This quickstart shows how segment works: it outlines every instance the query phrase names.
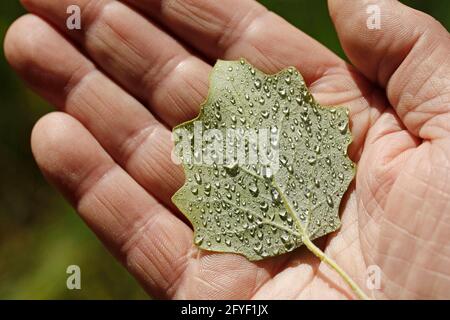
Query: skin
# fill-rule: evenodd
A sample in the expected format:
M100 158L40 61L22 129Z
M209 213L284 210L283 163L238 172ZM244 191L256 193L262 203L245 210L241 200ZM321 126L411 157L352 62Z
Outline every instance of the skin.
M329 1L329 9L342 45L351 63L346 63L326 48L254 1L244 0L211 1L203 0L128 0L124 1L94 0L22 0L29 13L11 25L5 41L5 53L9 62L33 89L57 107L59 111L44 116L34 127L31 142L34 155L43 173L71 202L85 222L153 297L204 299L343 299L355 297L343 281L303 247L290 254L254 263L238 255L200 251L192 244L192 230L171 203L170 197L183 184L184 176L180 168L171 162L171 127L196 116L208 89L208 75L216 58L235 60L243 56L264 72L273 73L289 65L299 68L319 103L327 105L344 105L350 108L354 141L349 150L350 156L358 165L357 176L341 205L342 229L317 242L372 298L389 299L450 298L450 35L434 18L393 1ZM82 8L82 30L68 30L65 26L67 6L77 4ZM366 5L379 4L381 11L381 30L368 30ZM366 268L376 264L381 270L381 289L369 290L366 286Z

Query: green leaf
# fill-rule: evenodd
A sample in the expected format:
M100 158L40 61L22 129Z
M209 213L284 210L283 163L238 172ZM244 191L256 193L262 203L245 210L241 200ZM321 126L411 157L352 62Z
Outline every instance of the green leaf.
M355 164L347 157L347 149L352 140L347 108L321 107L310 94L300 73L293 66L273 75L264 74L242 59L238 61L218 61L211 74L209 94L198 117L175 128L174 133L177 155L183 161L186 177L185 185L172 197L174 203L186 216L194 227L195 244L206 250L243 254L250 260L257 260L291 251L305 243L334 231L340 227L339 206L342 198L355 174ZM257 160L250 161L250 151L257 152ZM255 133L259 141L250 139L251 133ZM244 156L238 157L238 150L244 151ZM236 140L231 139L233 130ZM261 132L271 133L264 137Z

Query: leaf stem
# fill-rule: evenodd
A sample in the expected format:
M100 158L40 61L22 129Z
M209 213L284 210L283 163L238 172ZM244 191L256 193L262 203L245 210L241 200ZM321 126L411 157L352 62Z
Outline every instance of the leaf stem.
M279 186L272 179L272 184L279 193L283 200L286 210L294 217L298 227L301 232L301 238L304 245L315 255L321 260L337 272L341 277L350 287L357 296L361 299L366 300L371 300L362 290L351 278L334 260L329 257L319 248L312 242L308 235L306 230L297 218L297 216L294 211L291 207L283 192Z
M351 288L356 295L361 299L366 300L371 300L362 290L351 278L334 260L329 257L319 248L310 240L308 236L302 236L302 241L308 249L322 261L324 262L337 272L341 277Z

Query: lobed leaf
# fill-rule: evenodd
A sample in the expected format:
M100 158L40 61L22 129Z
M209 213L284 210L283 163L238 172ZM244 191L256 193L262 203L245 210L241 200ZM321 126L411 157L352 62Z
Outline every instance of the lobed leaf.
M309 92L300 73L293 66L273 75L264 74L242 59L238 61L218 61L211 74L209 94L198 117L173 129L177 147L186 135L192 158L184 150L177 153L184 166L186 178L185 184L171 199L186 216L194 227L194 243L205 250L243 254L250 260L257 260L291 251L303 244L302 239L314 239L335 231L340 227L339 206L342 198L355 174L355 164L347 157L347 149L352 140L347 108L321 107ZM231 149L258 152L257 161L250 162L250 155L243 161ZM259 134L264 130L272 135L266 140L260 139L256 145L245 133L252 132ZM212 133L207 140L203 135L202 145L197 143L196 135L199 131ZM230 136L230 128L236 132L233 140Z

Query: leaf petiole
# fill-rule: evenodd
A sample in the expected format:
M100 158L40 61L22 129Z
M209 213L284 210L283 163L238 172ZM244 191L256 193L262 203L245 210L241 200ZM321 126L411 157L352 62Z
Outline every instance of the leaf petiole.
M371 300L362 290L351 278L334 260L329 257L319 248L306 236L302 236L302 241L305 246L316 256L325 263L337 272L341 277L350 287L357 296L361 299L366 300Z
M319 248L312 242L307 233L307 232L300 222L296 218L295 220L299 229L302 233L297 236L300 236L304 245L317 257L326 264L337 272L340 276L350 287L355 294L361 299L366 300L371 300L362 290L352 279L334 260L329 257ZM272 184L277 190L280 194L283 200L286 209L293 217L297 217L296 213L294 212L280 187L272 180Z

